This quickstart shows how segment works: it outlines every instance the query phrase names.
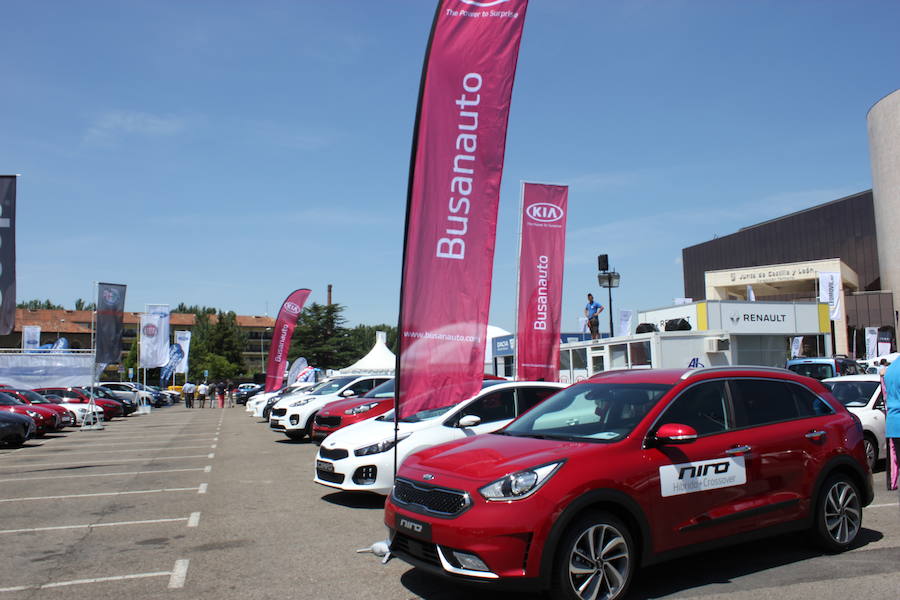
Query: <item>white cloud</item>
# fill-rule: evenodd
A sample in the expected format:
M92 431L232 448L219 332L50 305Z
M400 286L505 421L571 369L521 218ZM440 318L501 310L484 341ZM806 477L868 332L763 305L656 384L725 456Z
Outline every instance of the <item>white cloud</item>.
M165 137L175 135L184 130L186 123L183 118L169 115L156 115L138 111L124 110L116 110L104 113L97 118L89 128L84 138L86 143L101 143L110 142L122 136L129 135L156 137Z

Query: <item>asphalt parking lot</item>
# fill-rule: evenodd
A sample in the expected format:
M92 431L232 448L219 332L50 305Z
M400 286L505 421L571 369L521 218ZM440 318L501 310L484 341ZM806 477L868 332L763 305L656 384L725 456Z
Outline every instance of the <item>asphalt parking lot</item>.
M86 432L71 430L32 441L20 450L0 450L0 598L190 598L399 598L504 600L521 597L483 588L462 587L421 573L396 559L383 566L373 555L355 553L386 536L381 520L382 497L334 493L310 481L316 446L291 441L248 416L242 409L187 409L177 406L110 422L104 431ZM684 559L642 571L631 590L633 599L692 598L738 600L771 596L786 599L900 598L900 515L896 493L886 492L882 472L876 474L877 500L866 510L860 544L848 553L829 557L813 550L801 535L787 536Z

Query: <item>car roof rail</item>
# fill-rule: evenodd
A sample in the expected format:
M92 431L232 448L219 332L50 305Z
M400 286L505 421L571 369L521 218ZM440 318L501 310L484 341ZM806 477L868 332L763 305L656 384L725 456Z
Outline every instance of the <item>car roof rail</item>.
M785 368L767 366L749 365L722 365L720 366L703 367L686 371L681 377L681 380L685 380L697 375L714 372L723 371L747 369L777 373L787 373L796 374L792 371Z

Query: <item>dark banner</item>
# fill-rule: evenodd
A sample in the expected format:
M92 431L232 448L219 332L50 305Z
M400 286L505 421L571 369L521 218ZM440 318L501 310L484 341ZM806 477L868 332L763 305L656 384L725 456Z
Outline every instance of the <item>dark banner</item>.
M286 362L293 332L302 309L310 293L310 289L300 289L291 293L284 302L278 314L270 346L266 376L265 392L269 392L279 389L282 385L286 368Z
M6 335L12 332L15 324L16 300L16 254L15 231L16 196L16 186L17 176L0 176L0 335Z
M106 283L98 283L98 290L96 333L96 363L116 364L120 362L121 352L121 343L123 332L123 319L126 289L126 285Z
M397 398L399 418L427 409L453 405L475 394L480 388L483 375L499 197L511 95L528 0L479 1L469 0L441 0L438 4L424 66L413 143L408 194L399 322L400 340Z

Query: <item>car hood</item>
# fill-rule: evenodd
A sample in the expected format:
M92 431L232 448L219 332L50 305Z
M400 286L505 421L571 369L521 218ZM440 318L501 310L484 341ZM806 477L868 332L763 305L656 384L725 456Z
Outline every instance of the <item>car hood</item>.
M597 450L599 445L589 443L539 439L490 434L484 434L438 445L413 454L405 460L398 474L417 479L421 471L433 474L440 473L477 481L493 481L514 472L574 457L589 450Z
M332 415L344 416L344 411L359 406L375 402L378 403L388 402L393 405L393 398L349 398L351 399L338 400L334 402L330 403L318 413L323 416Z
M353 449L371 445L394 436L394 424L393 420L382 421L374 418L349 425L329 435L321 445L327 449L338 448ZM410 433L438 425L442 422L440 418L436 418L416 423L399 423L399 435Z

